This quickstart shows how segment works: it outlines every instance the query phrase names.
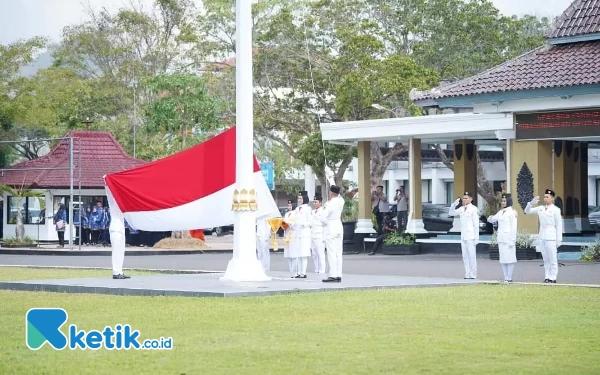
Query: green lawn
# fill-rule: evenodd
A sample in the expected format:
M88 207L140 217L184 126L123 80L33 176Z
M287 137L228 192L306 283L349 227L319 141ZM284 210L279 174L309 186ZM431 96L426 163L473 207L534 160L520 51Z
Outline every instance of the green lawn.
M461 374L489 375L494 374L600 374L600 290L557 286L482 285L476 286L304 294L224 299L211 298L139 297L0 291L1 311L0 334L0 374L232 374ZM70 324L77 324L79 329L103 329L106 325L130 324L141 332L141 339L173 336L174 349L169 351L54 350L47 345L37 351L30 351L25 344L25 314L31 307L61 307L67 310L69 319L63 330ZM11 270L2 269L3 280ZM72 271L79 278L85 271Z

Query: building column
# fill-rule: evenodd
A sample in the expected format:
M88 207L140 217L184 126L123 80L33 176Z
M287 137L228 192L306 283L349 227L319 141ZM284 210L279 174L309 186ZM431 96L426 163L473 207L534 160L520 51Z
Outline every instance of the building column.
M415 234L420 233L428 233L424 228L424 224L422 218L422 193L421 170L422 166L421 159L421 139L409 139L409 184L410 188L408 220L406 232Z
M575 196L579 204L578 205L579 210L575 212L575 222L577 230L581 232L588 232L593 231L590 225L588 216L589 214L589 187L588 182L589 178L588 171L588 142L579 142L579 156L577 160L575 160L576 167Z
M358 201L358 219L355 231L354 240L354 247L357 252L363 252L364 239L377 231L373 228L372 215L372 210L370 198L371 185L370 166L370 142L366 141L359 141L357 146L358 152L358 168L357 168L359 196Z
M553 146L554 180L553 186L556 194L555 203L561 210L563 221L563 233L577 233L574 216L576 199L575 180L580 172L574 170L578 167L575 162L575 155L579 160L579 143L571 141L564 141L553 141Z
M526 215L523 211L527 204L536 196L540 196L540 202L542 199L544 190L552 186L552 167L553 161L552 154L552 141L511 141L510 172L510 183L513 199L513 208L518 212L518 230L528 232L531 234L537 234L539 230L538 218L537 215Z
M454 190L456 197L462 197L464 192L468 192L472 194L473 198L472 204L477 206L478 197L477 180L477 149L473 140L454 140L453 164L454 168ZM453 222L453 226L450 232L460 232L460 217L454 217Z

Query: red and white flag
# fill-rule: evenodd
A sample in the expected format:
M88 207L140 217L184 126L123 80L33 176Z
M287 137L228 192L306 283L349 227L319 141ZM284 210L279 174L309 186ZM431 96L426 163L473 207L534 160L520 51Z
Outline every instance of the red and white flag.
M232 210L233 195L236 184L236 135L234 127L205 142L173 155L132 169L106 175L105 180L107 196L113 218L123 217L131 226L139 230L150 231L171 231L209 228L234 224L234 214ZM256 158L254 158L254 181L258 210L255 214L257 218L281 217L281 215L261 172Z

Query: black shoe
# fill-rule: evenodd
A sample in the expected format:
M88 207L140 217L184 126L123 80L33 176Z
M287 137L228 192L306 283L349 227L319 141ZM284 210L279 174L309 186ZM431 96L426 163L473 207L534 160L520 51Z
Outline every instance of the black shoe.
M128 279L132 277L128 276L127 276L123 274L118 274L120 275L113 275L113 279Z
M544 282L545 283L550 283L550 280L549 279L545 279Z
M550 280L549 282L551 283L555 283L558 281L554 280Z
M375 252L371 252L367 254L370 255L368 256L375 255Z
M336 282L338 281L337 278L329 277L327 279L323 279L322 282Z
M299 275L295 277L298 278L305 278L303 279L307 278L307 275Z
M337 282L341 282L342 278L341 280L341 277L336 277L335 280Z

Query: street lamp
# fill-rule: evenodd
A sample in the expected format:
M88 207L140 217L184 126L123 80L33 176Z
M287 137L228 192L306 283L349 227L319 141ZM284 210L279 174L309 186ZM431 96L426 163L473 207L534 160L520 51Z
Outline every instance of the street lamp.
M87 130L89 130L90 124L94 123L94 122L92 119L91 121L89 117L86 117L86 119L81 121L82 124L86 124L87 128Z
M375 103L371 105L373 108L384 111L387 111L391 113L396 117L398 117L398 116L394 111L383 106L379 104Z

